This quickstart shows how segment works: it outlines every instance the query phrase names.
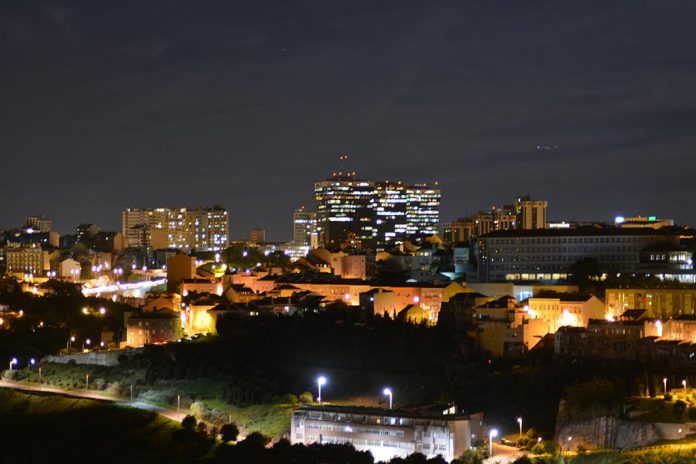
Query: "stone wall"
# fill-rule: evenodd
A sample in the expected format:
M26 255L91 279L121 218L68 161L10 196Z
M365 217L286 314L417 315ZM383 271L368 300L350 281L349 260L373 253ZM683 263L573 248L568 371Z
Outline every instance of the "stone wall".
M683 438L688 434L696 433L696 423L652 423L623 420L612 417L605 416L595 418L591 420L566 423L557 430L557 439L566 450L569 445L574 451L580 443L588 449L604 448L617 449L635 448L648 445L660 440L675 440ZM573 437L569 441L568 437Z
M73 361L77 364L84 365L114 366L118 364L118 359L121 355L132 356L143 351L142 347L135 349L114 350L95 352L79 353L64 355L50 355L43 358L41 362L47 362L64 364Z

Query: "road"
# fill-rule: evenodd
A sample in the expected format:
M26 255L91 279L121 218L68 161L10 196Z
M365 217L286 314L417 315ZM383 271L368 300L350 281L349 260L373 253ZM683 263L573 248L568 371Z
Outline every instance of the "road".
M32 392L40 392L44 393L57 394L65 396L111 402L118 404L140 409L151 411L175 421L179 422L184 416L184 410L180 413L175 409L164 408L143 402L135 401L131 402L96 391L92 390L68 390L57 387L44 384L22 383L0 380L0 388L6 388L23 391Z
M511 463L524 454L524 453L517 448L512 446L509 446L498 443L493 443L493 456L483 461L486 464L504 464Z

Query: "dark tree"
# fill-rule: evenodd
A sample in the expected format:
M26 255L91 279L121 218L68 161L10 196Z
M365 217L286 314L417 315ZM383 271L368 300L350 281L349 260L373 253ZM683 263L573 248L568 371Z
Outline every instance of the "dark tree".
M232 442L237 440L239 434L239 430L236 424L232 423L228 423L223 425L220 430L220 434L223 442L227 443Z
M183 419L181 423L182 427L186 428L187 429L193 429L197 426L197 421L195 417L191 415L186 415Z

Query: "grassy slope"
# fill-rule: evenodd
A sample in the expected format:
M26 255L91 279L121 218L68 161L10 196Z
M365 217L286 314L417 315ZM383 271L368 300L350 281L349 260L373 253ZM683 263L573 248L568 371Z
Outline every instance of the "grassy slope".
M154 413L98 401L70 398L54 395L30 394L3 389L0 393L0 435L3 443L2 450L3 462L12 462L20 459L24 462L66 461L81 462L88 460L111 462L128 457L132 462L165 462L172 457L172 433L179 425Z

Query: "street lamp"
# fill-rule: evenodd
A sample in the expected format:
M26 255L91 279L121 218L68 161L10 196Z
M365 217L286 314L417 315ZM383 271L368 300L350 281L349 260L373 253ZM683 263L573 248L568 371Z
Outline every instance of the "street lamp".
M665 376L663 379L663 385L664 395L668 394L667 393L667 379Z
M13 370L13 366L18 364L18 362L17 358L12 358L9 363L9 370Z
M318 391L318 395L317 399L318 403L321 403L321 392L322 386L326 384L328 380L323 376L321 376L317 378Z
M522 438L523 420L521 416L516 419L519 425L519 436L520 440Z
M86 390L89 390L89 374L86 374Z
M684 390L684 394L686 394L686 390L687 382L685 378L683 381L682 379L682 385Z
M390 411L392 409L393 401L393 393L391 389L387 387L383 389L383 395L388 396L389 398L389 407Z
M36 364L35 358L31 357L33 358L30 358L30 365L33 366Z
M489 457L493 457L493 438L497 437L498 435L498 430L496 429L491 429L489 432Z

